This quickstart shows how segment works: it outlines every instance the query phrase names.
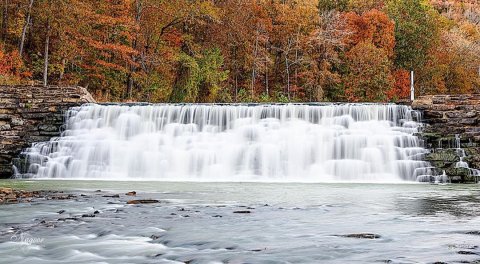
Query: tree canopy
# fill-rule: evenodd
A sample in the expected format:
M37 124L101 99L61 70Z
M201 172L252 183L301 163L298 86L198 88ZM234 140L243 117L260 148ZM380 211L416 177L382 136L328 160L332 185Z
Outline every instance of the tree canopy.
M200 1L118 0L6 0L1 2L0 37L0 84L36 83L85 86L100 101L204 102L275 101L393 101L409 97L409 71L415 71L417 92L421 94L480 92L480 4L475 1L455 0L243 0Z

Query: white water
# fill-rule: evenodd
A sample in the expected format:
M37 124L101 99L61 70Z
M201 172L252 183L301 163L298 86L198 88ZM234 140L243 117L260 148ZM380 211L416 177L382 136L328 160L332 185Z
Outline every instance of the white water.
M305 104L239 105L100 105L91 104L71 109L66 116L66 129L60 138L53 139L49 142L36 143L24 153L28 162L20 177L134 180L140 179L182 181L237 181L312 182L346 181L365 182L395 182L405 180L414 181L428 171L429 164L420 160L422 155L427 152L414 134L421 125L413 120L416 114L409 106L366 104L351 104L309 105Z
M465 150L461 148L461 140L460 135L456 134L455 137L454 147L456 150L458 157L459 155L459 160L455 165L456 168L463 168L468 170L471 176L480 177L480 170L470 168L468 163L464 161L464 159L466 156Z

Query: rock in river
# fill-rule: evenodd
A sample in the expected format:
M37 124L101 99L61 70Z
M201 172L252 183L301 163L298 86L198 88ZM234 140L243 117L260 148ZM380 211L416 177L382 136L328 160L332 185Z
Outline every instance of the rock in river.
M377 234L369 233L357 233L359 234L355 234L339 235L342 237L352 238L365 239L376 239L381 238L381 236Z
M150 199L144 199L140 200L131 200L126 203L129 204L146 204L155 203L159 203L159 201L158 200Z

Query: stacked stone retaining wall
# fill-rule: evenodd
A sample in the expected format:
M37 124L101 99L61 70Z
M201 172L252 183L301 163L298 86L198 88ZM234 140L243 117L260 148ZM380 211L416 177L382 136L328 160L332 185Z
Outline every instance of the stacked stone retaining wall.
M425 127L420 135L425 141L426 147L430 149L431 153L424 158L440 170L444 170L453 182L473 182L478 181L478 177L475 177L473 169L480 169L480 94L468 94L466 95L443 95L423 96L419 98L412 103L412 108L423 111L423 120ZM470 169L459 167L458 163L461 159L469 164Z
M0 178L7 178L12 176L12 160L18 156L23 149L30 146L33 142L46 141L55 136L59 136L63 121L63 117L64 111L73 106L78 106L85 103L94 102L94 100L85 88L80 87L38 86L0 86Z

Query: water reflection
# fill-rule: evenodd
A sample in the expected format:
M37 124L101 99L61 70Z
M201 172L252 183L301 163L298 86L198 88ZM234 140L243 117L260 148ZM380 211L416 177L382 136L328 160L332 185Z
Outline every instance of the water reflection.
M457 217L475 217L480 216L480 195L460 195L452 197L433 196L417 197L401 197L396 200L396 205L397 209L405 214L416 216L430 216L435 215L440 217L444 214L446 214Z

